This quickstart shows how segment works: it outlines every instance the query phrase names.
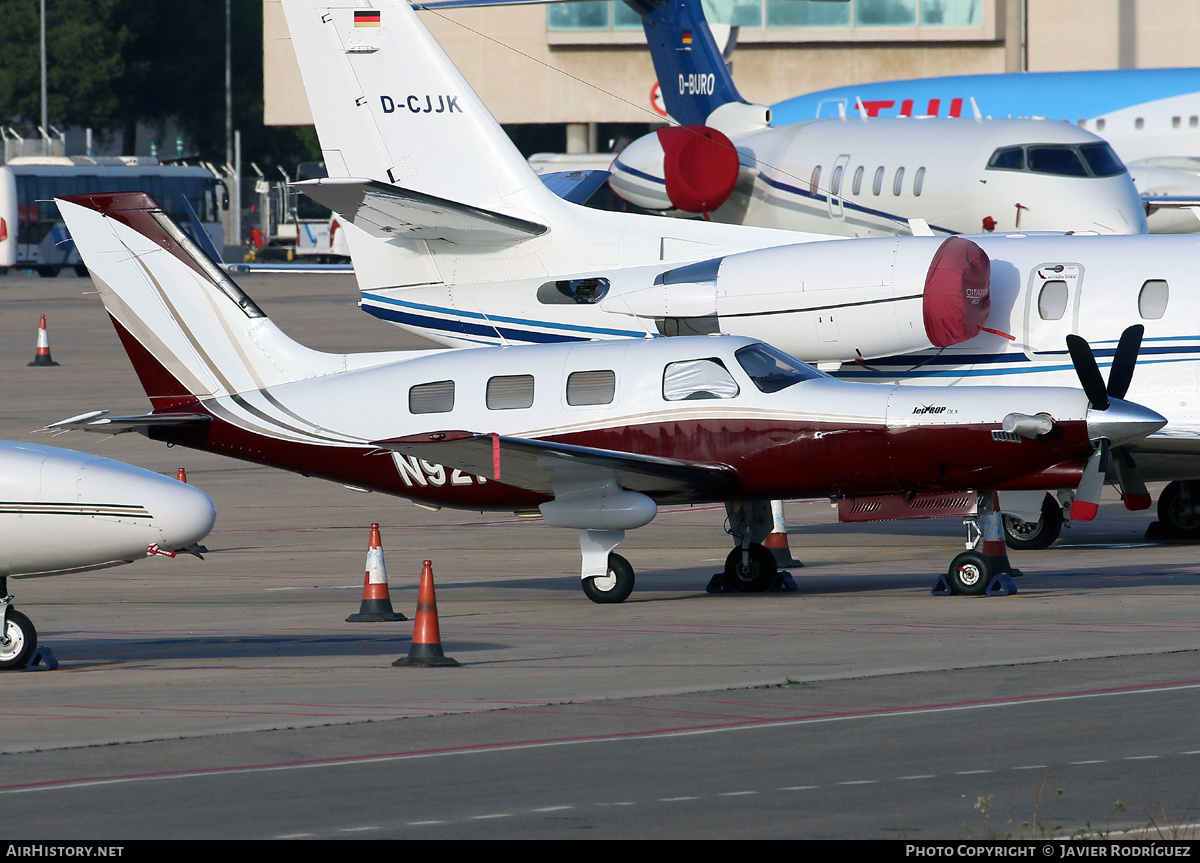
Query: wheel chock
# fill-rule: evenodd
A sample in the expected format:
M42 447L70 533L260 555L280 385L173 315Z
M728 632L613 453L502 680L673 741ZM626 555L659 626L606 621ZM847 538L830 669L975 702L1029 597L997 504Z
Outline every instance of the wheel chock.
M768 588L768 592L797 592L798 588L791 574L785 570L779 570Z
M725 584L724 577L724 573L720 572L713 575L706 587L707 594L722 594L734 592Z
M931 595L936 596L947 596L954 595L949 583L946 575L941 575L931 590Z
M30 671L37 670L40 665L45 664L45 670L57 670L59 664L52 651L49 647L39 645L26 666L26 670Z
M1018 590L1016 585L1012 580L1008 572L999 572L994 574L985 592L989 596L1006 596L1016 594Z

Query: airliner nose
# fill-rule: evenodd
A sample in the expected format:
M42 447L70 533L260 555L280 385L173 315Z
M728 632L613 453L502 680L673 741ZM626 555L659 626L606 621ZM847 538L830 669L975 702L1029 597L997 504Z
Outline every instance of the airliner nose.
M1113 444L1119 444L1143 438L1160 429L1167 424L1167 420L1157 412L1138 404L1120 399L1110 398L1108 408L1102 412L1089 406L1086 417L1089 439L1096 440L1102 438L1109 440Z

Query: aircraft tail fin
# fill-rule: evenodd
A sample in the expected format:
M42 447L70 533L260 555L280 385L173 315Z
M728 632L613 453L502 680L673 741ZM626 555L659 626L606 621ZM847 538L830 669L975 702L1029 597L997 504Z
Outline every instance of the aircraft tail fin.
M141 191L89 194L58 198L59 208L155 411L180 408L206 399L240 393L345 370L347 355L316 352L288 338L149 196Z
M376 180L481 209L512 215L532 213L532 205L554 199L406 0L285 0L283 6L329 176Z

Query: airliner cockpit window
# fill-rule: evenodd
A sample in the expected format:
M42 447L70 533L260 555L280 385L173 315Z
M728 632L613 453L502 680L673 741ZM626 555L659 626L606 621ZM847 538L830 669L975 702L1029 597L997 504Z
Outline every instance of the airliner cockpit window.
M1036 173L1049 174L1059 176L1087 176L1088 172L1079 154L1073 147L1067 146L1043 145L1028 147L1028 163L1030 171Z
M703 399L726 399L736 397L741 389L719 358L707 358L672 363L666 366L663 379L663 398L669 401Z
M765 393L774 393L801 381L828 376L823 373L770 346L763 344L755 344L738 350L734 353L739 363L758 389Z
M996 150L989 161L987 167L991 169L1012 170L1023 171L1025 166L1024 151L1022 147L1008 147Z
M1125 172L1126 168L1120 159L1107 142L1098 142L1094 143L1081 145L1079 149L1093 174L1100 177L1114 176Z

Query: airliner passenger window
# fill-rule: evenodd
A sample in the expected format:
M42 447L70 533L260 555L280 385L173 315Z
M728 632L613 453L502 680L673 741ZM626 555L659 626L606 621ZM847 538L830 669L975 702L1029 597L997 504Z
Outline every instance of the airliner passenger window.
M837 165L832 173L830 193L835 196L840 194L842 180L844 169L843 165Z
M1052 280L1044 283L1038 297L1038 312L1041 320L1060 320L1065 314L1068 296L1068 290L1066 282L1061 280Z
M816 194L819 188L821 172L821 166L817 165L813 170L810 179L810 194Z
M883 166L877 168L874 176L873 185L873 193L876 197L881 194L882 184L884 176L885 170Z
M665 400L726 399L739 395L740 388L719 358L708 358L671 363L665 367L663 379L663 396Z
M865 170L864 166L859 165L854 174L852 184L852 194L856 196L860 194L862 186L862 182Z
M920 167L917 171L914 178L913 192L914 196L920 196L923 189L923 184L926 172L926 167Z
M1138 304L1140 318L1148 320L1157 320L1163 318L1169 298L1169 290L1168 283L1164 280L1149 280L1144 283L1139 294Z
M897 196L901 193L903 183L903 179L905 171L904 167L899 167L896 171L893 183L893 194Z
M489 379L486 390L486 404L488 409L495 410L518 409L528 408L532 405L534 396L534 377L530 375L512 375L510 376L496 376Z
M1061 176L1087 176L1087 170L1074 148L1069 146L1047 145L1028 147L1028 164L1031 172Z
M448 412L453 411L455 392L455 382L450 380L415 385L409 389L409 409L411 413L416 414Z
M615 372L610 370L573 371L568 377L566 389L567 404L573 406L604 405L613 403L615 395Z

